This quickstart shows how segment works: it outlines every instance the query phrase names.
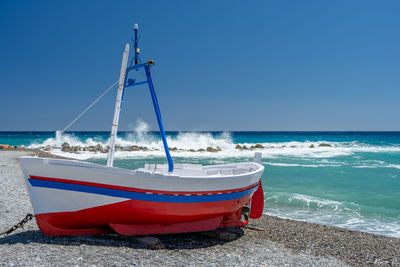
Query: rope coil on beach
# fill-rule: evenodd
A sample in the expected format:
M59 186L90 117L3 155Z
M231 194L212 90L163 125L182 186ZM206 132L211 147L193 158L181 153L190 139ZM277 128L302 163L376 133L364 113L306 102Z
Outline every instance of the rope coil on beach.
M1 233L0 232L0 236L6 236L18 229L23 227L26 223L33 219L34 216L30 213L28 213L25 217L25 218L20 221L20 222L16 224L8 230Z

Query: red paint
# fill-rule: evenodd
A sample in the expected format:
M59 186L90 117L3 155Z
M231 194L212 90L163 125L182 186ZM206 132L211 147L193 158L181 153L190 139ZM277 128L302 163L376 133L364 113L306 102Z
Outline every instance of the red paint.
M64 212L40 214L35 215L39 227L42 232L49 235L76 235L91 234L112 233L114 229L117 233L138 235L149 234L158 234L212 230L223 227L240 226L244 224L240 221L242 206L249 202L251 195L248 195L239 199L213 202L191 203L177 203L155 202L136 200L129 200L113 204L81 210L73 212Z
M255 219L261 218L264 207L264 196L261 180L259 182L259 186L255 193L253 195L251 199L251 203L250 218Z
M241 188L224 190L210 191L167 191L147 189L134 188L130 187L121 186L98 183L89 182L66 179L55 178L36 176L30 175L30 179L43 180L57 182L73 184L84 185L103 188L113 189L132 192L145 193L159 194L170 195L199 195L231 193L244 191L256 187L258 183L245 187Z

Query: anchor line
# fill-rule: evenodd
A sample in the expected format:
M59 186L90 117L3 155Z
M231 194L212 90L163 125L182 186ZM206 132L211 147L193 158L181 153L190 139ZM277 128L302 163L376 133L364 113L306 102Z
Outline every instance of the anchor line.
M16 224L8 230L1 233L0 232L0 236L7 236L16 230L23 227L26 223L33 219L34 216L30 213L28 213L25 217L25 218L20 221L20 222Z

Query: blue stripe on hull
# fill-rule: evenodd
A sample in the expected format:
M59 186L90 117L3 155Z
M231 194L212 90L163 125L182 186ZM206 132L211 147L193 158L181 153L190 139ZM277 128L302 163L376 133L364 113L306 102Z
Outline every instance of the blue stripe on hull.
M244 191L239 192L231 193L208 195L191 195L187 196L185 195L181 195L177 196L173 195L151 194L126 191L121 190L97 187L85 185L81 185L58 182L32 179L28 179L32 186L37 187L49 188L81 192L103 195L131 199L149 201L159 202L182 203L211 202L229 200L238 199L242 197L246 196L256 191L257 187L252 188Z

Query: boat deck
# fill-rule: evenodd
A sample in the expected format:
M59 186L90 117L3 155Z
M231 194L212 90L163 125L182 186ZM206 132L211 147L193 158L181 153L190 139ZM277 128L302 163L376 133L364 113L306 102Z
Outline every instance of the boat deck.
M187 163L174 164L174 169L172 174L180 176L191 177L220 177L236 175L240 175L250 173L258 170L263 167L257 164L252 162L246 163L237 163L216 165L204 166L200 164L185 164ZM144 168L137 169L139 171L155 173L168 174L168 164L145 164Z

